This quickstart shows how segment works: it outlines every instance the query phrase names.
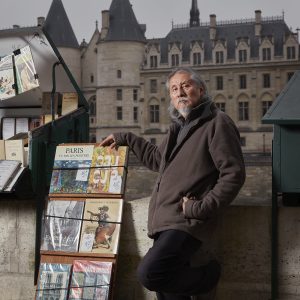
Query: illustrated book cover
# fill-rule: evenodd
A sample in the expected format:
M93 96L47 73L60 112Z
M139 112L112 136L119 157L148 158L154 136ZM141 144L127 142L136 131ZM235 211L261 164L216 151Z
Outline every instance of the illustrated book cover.
M57 193L67 194L74 193L86 193L88 184L89 175L92 159L94 144L78 144L76 145L60 145L56 147L56 150L52 175L49 192L54 194Z
M15 83L13 67L13 56L11 55L7 55L9 56L2 57L0 61L0 100L4 100L12 97L16 95L15 87Z
M86 199L83 221L80 240L79 252L101 253L112 254L117 254L120 235L120 225L122 220L123 204L123 199L116 199L112 198L108 199Z
M69 300L81 299L88 300L108 300L109 296L110 286L112 270L112 262L94 261L75 260L73 263L72 277L70 287Z
M44 217L41 246L41 250L56 251L77 252L79 243L81 224L83 215L84 201L51 200L48 203L47 209Z
M50 299L61 300L67 300L68 289L70 278L71 264L43 263L40 264L39 275L36 293L36 300L46 300Z
M49 194L75 194L81 194L86 193L90 196L120 195L124 194L127 171L128 155L128 147L118 147L118 150L112 149L108 147L100 147L100 144L66 144L57 146L56 151L50 186Z
M93 156L92 160L91 169L87 191L88 193L97 194L124 194L126 175L126 168L128 161L128 147L118 147L118 149L112 149L109 147L102 147L96 144L94 148Z
M14 56L16 71L17 83L18 89L18 93L22 93L37 87L39 86L39 80L38 80L36 71L33 59L29 45L15 51L14 52Z

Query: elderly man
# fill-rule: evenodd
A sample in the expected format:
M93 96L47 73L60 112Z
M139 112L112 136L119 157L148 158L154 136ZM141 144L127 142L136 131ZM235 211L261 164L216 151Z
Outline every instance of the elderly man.
M245 180L245 171L238 130L231 119L224 113L217 108L208 95L205 83L196 72L188 68L177 68L168 76L167 85L171 100L170 107L170 113L173 121L166 136L161 145L157 146L131 133L116 133L109 136L102 142L103 146L117 147L123 145L127 145L144 165L150 169L159 173L149 206L148 219L148 236L154 240L153 245L143 259L138 268L138 278L145 287L157 293L158 300L183 300L194 299L193 295L207 293L215 288L220 276L220 265L214 259L207 264L196 267L191 265L191 256L205 243L209 241L219 215L222 211L237 195Z

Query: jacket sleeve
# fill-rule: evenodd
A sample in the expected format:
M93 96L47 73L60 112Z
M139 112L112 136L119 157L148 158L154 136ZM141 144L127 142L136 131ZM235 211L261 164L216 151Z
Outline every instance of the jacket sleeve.
M202 199L191 199L185 203L185 216L188 218L193 218L203 220L214 217L222 208L230 204L234 199L243 185L245 180L245 167L241 149L239 132L231 119L225 114L221 113L211 131L211 135L209 138L209 151L212 159L219 173L219 176L215 185Z
M164 141L159 147L146 140L130 132L120 132L113 134L117 145L120 146L128 146L134 153L141 163L148 168L153 171L159 171L160 162L161 162L162 153L165 143Z

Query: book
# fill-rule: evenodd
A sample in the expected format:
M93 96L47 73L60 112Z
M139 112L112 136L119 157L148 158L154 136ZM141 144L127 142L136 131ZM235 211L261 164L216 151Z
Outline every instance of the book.
M112 270L113 266L112 262L96 261L74 260L73 264L72 277L70 287L69 300L81 299L88 300L108 300L109 296Z
M16 72L17 84L18 89L18 93L22 93L37 87L39 86L39 81L38 81L33 59L30 48L29 46L26 46L22 48L14 51L14 56Z
M15 135L15 118L13 117L3 117L2 120L2 139L5 140Z
M71 265L69 264L47 263L41 263L40 265L39 274L36 293L36 300L45 300L49 299L62 300L67 300L68 288L70 279L70 275Z
M29 118L27 117L19 117L15 119L15 133L17 134L23 132L28 132L29 130Z
M15 83L13 67L13 57L11 54L0 59L0 100L4 100L15 96L16 94L15 87Z
M52 115L51 108L51 92L43 92L42 97L42 115ZM55 94L54 92L53 99L54 103L53 104L54 114L58 116L58 107L61 101L61 94L57 92Z
M11 160L0 160L0 191L3 191L10 183L12 181L19 170L21 166L21 164L19 161Z
M71 92L67 92L69 93L63 93L62 100L62 107L61 114L64 115L69 113L77 109L78 107L78 97L77 93Z
M61 145L57 146L55 156L54 163L50 185L50 193L67 193L65 194L74 193L86 193L88 182L90 168L91 164L94 145L90 144L79 144L75 145Z
M127 164L128 158L128 147L121 146L116 149L112 149L109 147L102 147L98 145L100 144L95 144L92 161L87 193L98 194L124 194L126 172L125 172Z
M0 140L0 160L5 160L6 156L5 155L5 142L4 140Z
M123 203L123 199L116 199L112 198L108 199L100 198L102 199L86 199L80 241L79 252L101 253L112 254L117 254L118 250L120 233L120 226L122 219Z
M77 144L75 145L60 145L57 147L50 186L50 194L78 194L86 193L91 196L120 195L124 193L126 174L126 167L128 159L128 147L120 147L116 150L108 147L100 147L100 144Z
M52 200L48 202L47 209L45 215L43 225L41 244L41 250L57 251L76 252L78 251L79 239L83 213L84 201Z
M28 144L28 132L23 132L15 135L6 140L5 141L5 147L6 159L9 160L16 160L21 162L23 167L26 167L28 162L27 156L28 152L26 154L25 148Z

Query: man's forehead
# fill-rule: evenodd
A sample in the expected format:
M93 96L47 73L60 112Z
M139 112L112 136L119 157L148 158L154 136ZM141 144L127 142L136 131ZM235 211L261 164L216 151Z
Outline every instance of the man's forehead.
M189 83L193 83L193 80L191 79L191 75L187 73L177 73L170 79L170 83L171 85L178 84Z

